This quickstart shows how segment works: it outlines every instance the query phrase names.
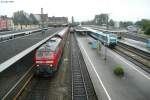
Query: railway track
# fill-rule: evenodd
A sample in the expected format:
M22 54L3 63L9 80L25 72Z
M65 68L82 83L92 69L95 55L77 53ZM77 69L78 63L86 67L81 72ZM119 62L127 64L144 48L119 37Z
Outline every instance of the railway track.
M77 44L77 42L74 35L72 33L71 35L71 39L70 41L71 45L71 49L69 50L71 50L70 54L71 52L70 56L71 62L70 61L71 65L72 81L72 100L97 100L97 99L94 89L87 71L86 66L82 57L81 54L80 50Z
M71 89L69 89L71 84L70 83L69 78L71 75L69 74L71 74L69 70L68 63L68 56L69 52L67 46L68 48L68 45L64 47L67 47L65 48L64 49L64 53L62 57L62 59L59 64L59 68L58 70L53 76L49 77L33 77L32 80L30 80L29 84L25 87L24 91L17 97L18 99L19 100L70 100L71 98L70 93L72 93L68 91Z
M129 60L144 70L149 73L150 73L150 53L136 48L123 43L118 41L117 45L113 51L114 51L125 58ZM91 37L95 39L95 38L91 36Z
M32 52L21 59L12 65L8 68L4 70L4 71L0 73L0 100L12 100L12 96L13 98L14 96L18 90L18 86L19 87L23 84L24 84L25 81L24 78L27 78L31 72L32 71L31 67L33 64L32 59L33 61L32 57L33 58L34 51Z
M33 77L33 73L32 73L34 65L30 67L26 72L16 83L16 84L13 85L11 89L10 87L10 90L0 99L3 100L13 100L11 99L16 100L16 98L20 95L24 88Z
M26 85L27 87L28 83L30 83L33 78L34 63L33 60L35 52L33 51L21 59L19 60L11 66L2 72L0 74L0 100L13 100L11 99L15 100L19 97L26 88ZM32 64L32 68L31 66Z
M0 99L3 100L47 100L91 100L97 100L97 99L90 77L86 68L86 64L85 64L78 47L77 46L75 38L71 36L71 40L74 40L66 42L70 45L67 45L64 51L65 52L63 55L63 59L60 64L60 67L57 73L52 77L48 78L44 78L34 77L33 75L33 71L34 65L20 78L16 84L12 86L12 88ZM72 45L73 45L76 47L77 47L73 52L75 59L73 58L71 61L75 60L78 61L73 64L75 65L79 65L78 68L74 66L74 69L70 68L69 66L71 62L70 62L69 58L71 57L69 52L73 50ZM79 79L78 72L81 76L82 85L78 80ZM75 77L71 77L71 72L73 72L74 76ZM85 93L81 96L81 92ZM79 94L78 96L74 93L78 93ZM72 48L72 49L70 51L70 48ZM72 82L73 84L70 83ZM82 86L84 87L79 87ZM78 90L79 88L79 92ZM71 96L72 94L72 98ZM84 94L84 98L83 96Z
M118 46L127 50L137 55L142 57L144 59L150 60L150 53L149 53L145 51L143 51L134 47L128 45L118 41L117 46Z
M26 86L26 88L25 92L24 92L17 98L20 100L49 100L48 94L49 92L48 93L49 89L50 85L49 85L51 81L50 78L44 78L34 77L30 82L28 86Z
M116 47L114 47L116 48L112 50L114 51L125 58L132 62L136 65L138 66L147 72L150 73L150 61L149 63L150 59L150 54L147 53L140 50L127 45L122 43L118 43Z

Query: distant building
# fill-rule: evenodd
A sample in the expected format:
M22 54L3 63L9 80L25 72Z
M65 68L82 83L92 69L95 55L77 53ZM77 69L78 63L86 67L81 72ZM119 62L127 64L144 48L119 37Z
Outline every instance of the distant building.
M0 31L11 30L14 28L14 24L12 18L8 18L7 16L0 16Z
M72 15L71 21L72 19L72 25L74 22L74 17Z
M56 17L52 16L54 17L48 17L48 25L51 26L63 26L68 25L68 18L66 17Z
M33 14L35 17L39 22L42 21L42 17L43 17L43 21L48 21L48 14L42 14L44 15L40 14Z
M128 31L132 32L136 32L136 33L141 29L135 25L131 25L127 27Z
M13 30L15 26L12 18L9 18L7 19L8 23L8 28L9 30Z
M43 24L47 26L59 26L68 25L68 18L66 17L53 17L55 16L51 17L48 17L48 14L42 14L44 15L40 14L33 14L36 19L40 24L41 26L42 24L42 20L43 22ZM43 18L42 19L42 17L43 17Z
M42 20L45 27L46 26L48 25L48 14L33 14L36 19L39 23L41 26L42 24Z
M120 26L120 22L115 21L114 26L115 28L119 28Z

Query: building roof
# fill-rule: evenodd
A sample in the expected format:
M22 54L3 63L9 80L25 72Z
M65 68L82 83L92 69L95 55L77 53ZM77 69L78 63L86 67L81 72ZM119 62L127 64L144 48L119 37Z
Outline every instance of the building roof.
M61 41L61 39L60 38L56 38L54 37L49 40L37 50L40 51L52 51L52 52L56 50L58 46Z
M42 14L44 15L40 14L33 14L38 21L41 21L43 15L44 22L45 21L49 20L48 19L48 14Z
M68 23L68 18L66 17L56 17L52 16L54 17L48 17L49 23Z

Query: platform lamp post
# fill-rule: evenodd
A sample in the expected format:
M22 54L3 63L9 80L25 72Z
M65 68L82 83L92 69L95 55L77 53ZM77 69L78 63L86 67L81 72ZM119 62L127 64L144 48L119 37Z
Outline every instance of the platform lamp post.
M105 49L105 54L104 54L105 56L104 59L106 63L107 57L107 51L106 42L104 43ZM107 14L106 26L106 30L108 30L108 22L109 18Z
M44 33L44 17L43 12L43 8L41 8L41 21L42 33Z
M107 57L107 50L106 43L104 43L105 50L104 59L106 63Z

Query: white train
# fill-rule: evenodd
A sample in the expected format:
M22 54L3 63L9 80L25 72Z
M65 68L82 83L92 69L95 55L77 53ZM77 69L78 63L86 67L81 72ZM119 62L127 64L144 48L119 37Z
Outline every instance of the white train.
M89 35L98 40L102 42L100 43L107 45L108 47L112 47L112 48L116 46L117 44L117 35L110 32L102 33L104 32L97 31L90 28L85 28L87 29L92 32L90 33L89 34Z

